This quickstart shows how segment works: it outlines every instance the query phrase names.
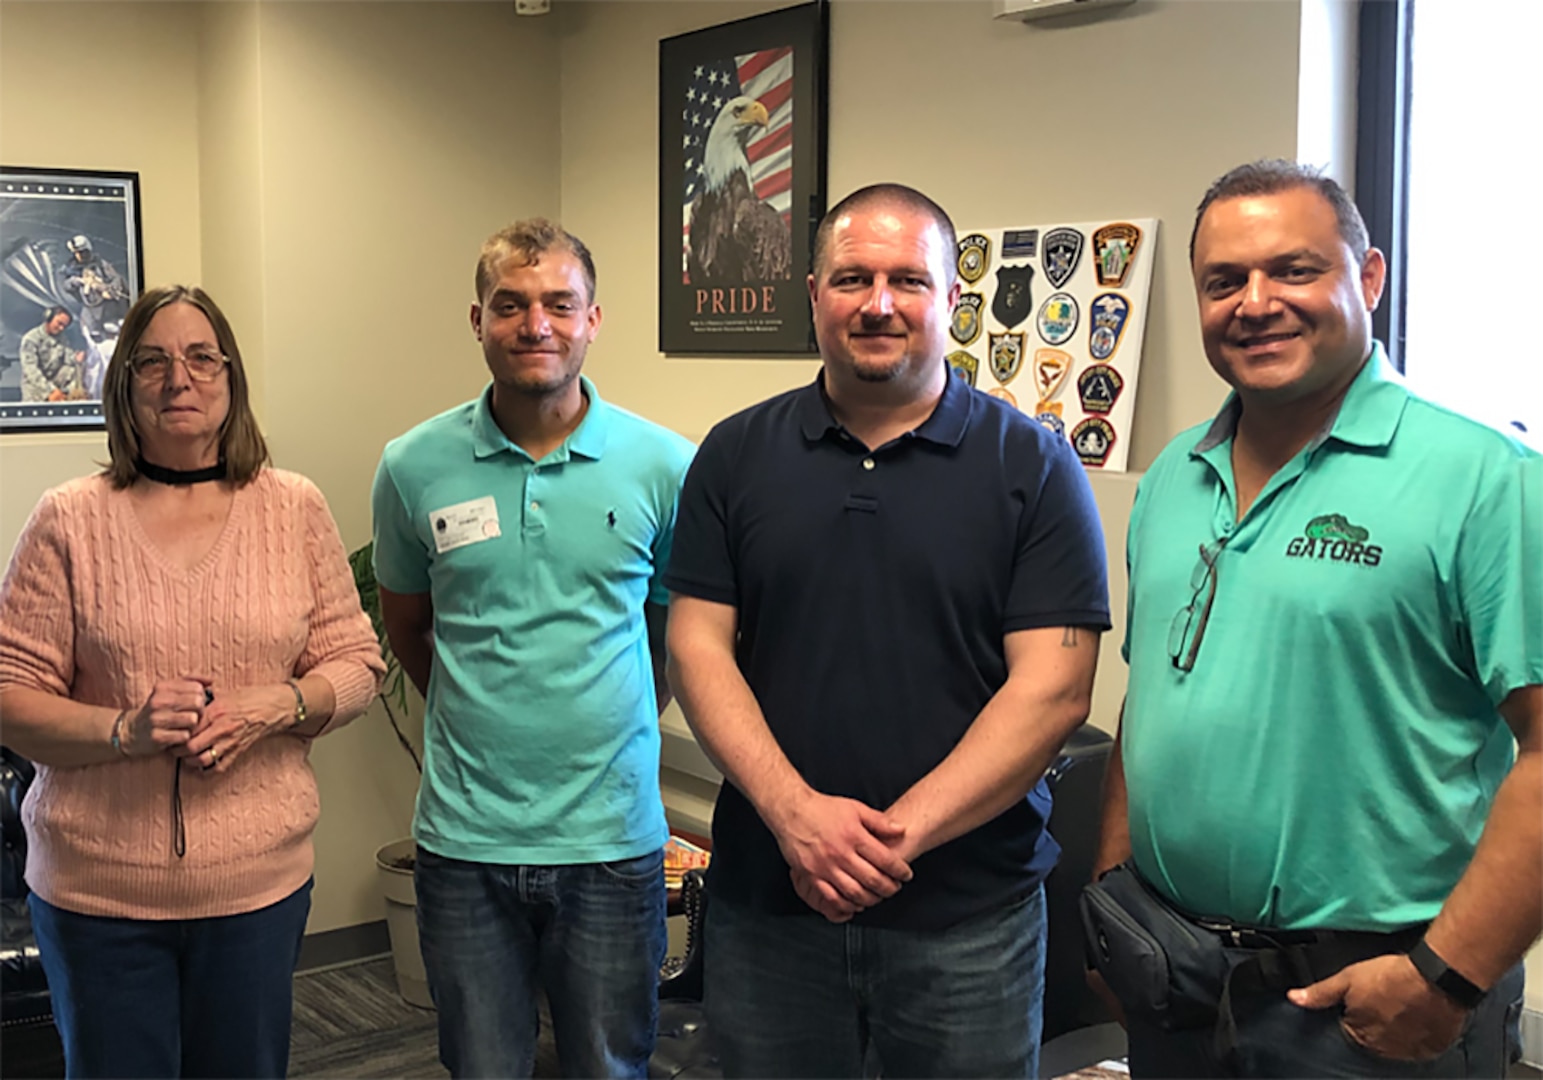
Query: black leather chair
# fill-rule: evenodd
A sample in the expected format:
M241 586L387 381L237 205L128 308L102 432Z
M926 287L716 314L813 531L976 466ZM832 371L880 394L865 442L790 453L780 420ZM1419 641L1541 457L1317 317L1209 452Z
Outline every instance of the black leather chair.
M1047 827L1062 848L1060 860L1045 882L1048 935L1039 1075L1058 1077L1127 1053L1124 1032L1086 980L1086 961L1079 905L1080 892L1090 879L1098 848L1103 775L1113 743L1110 734L1086 724L1073 733L1046 777L1055 800Z
M3 834L3 863L0 867L0 1035L4 1044L4 1072L7 1077L62 1077L64 1073L62 1050L53 1020L50 995L33 934L26 898L28 890L24 878L27 842L21 819L21 804L36 771L31 762L7 748L0 748L0 830Z
M1047 919L1046 985L1040 1075L1054 1077L1125 1053L1123 1033L1086 981L1082 930L1078 904L1081 889L1091 877L1100 831L1099 814L1104 767L1113 744L1110 735L1086 724L1070 737L1045 777L1056 800L1048 828L1063 848L1060 861L1045 883ZM650 1061L649 1075L656 1080L702 1080L723 1075L710 1045L702 1004L702 926L707 906L703 871L688 872L682 890L688 918L687 952L681 963L669 966L661 983L657 1049Z

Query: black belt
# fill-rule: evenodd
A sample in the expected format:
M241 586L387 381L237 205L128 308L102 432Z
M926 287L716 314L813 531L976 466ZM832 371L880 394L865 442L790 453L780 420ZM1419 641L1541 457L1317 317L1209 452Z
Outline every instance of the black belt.
M1393 931L1287 930L1239 925L1206 918L1191 919L1193 924L1218 936L1226 947L1253 951L1256 955L1244 960L1241 966L1258 967L1266 988L1281 990L1304 986L1330 976L1347 966L1378 956L1407 951L1421 939L1429 923L1416 924Z
M1239 926L1213 920L1193 920L1194 924L1221 937L1226 947L1249 950L1252 954L1231 967L1223 983L1219 1001L1214 1047L1219 1060L1226 1060L1237 1045L1236 1000L1265 993L1277 994L1324 980L1349 966L1375 957L1408 951L1421 939L1429 923L1421 923L1389 932L1317 930L1285 930Z

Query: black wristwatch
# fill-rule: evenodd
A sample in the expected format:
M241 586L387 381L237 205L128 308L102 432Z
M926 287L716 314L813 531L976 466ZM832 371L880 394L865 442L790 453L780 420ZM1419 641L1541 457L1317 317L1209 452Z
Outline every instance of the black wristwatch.
M1407 954L1420 975L1428 982L1464 1008L1470 1010L1476 1008L1482 1001L1486 992L1447 964L1441 957L1436 954L1422 938Z

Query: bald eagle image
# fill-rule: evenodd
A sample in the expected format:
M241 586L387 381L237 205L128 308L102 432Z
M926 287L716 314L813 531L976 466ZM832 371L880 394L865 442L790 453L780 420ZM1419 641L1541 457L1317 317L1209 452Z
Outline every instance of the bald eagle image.
M768 112L760 101L741 95L726 102L709 131L704 152L702 189L692 202L688 248L688 272L691 283L734 283L789 279L791 275L791 230L774 207L761 201L755 193L746 147L751 138L768 124Z

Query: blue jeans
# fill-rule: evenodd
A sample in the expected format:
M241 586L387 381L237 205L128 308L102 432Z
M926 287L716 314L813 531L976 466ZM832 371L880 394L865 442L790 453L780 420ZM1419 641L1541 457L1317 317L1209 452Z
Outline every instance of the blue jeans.
M284 1077L287 1073L292 1009L292 981L310 906L311 881L288 897L254 912L223 917L157 921L81 915L55 907L34 894L29 897L31 917L51 995L69 1077Z
M709 1027L727 1077L1032 1077L1036 1074L1043 996L1045 921L1043 889L1009 908L980 915L943 931L927 932L831 923L818 916L771 916L713 897L706 914L705 1001Z
M546 990L561 1070L566 1077L645 1077L655 1041L659 971L666 947L666 901L662 850L618 862L554 866L484 864L441 857L418 846L415 877L419 934L430 990L437 1007L441 1061L454 1077L531 1076L539 1027L538 988Z
M1235 1003L1237 1046L1225 1061L1216 1057L1213 1027L1167 1032L1133 1017L1128 1027L1129 1063L1134 1078L1305 1077L1374 1077L1401 1078L1504 1077L1519 1045L1519 1020L1523 998L1523 969L1519 964L1501 979L1471 1015L1464 1033L1452 1047L1432 1062L1415 1063L1384 1058L1351 1041L1340 1026L1341 1009L1308 1010L1292 1005L1282 993Z

